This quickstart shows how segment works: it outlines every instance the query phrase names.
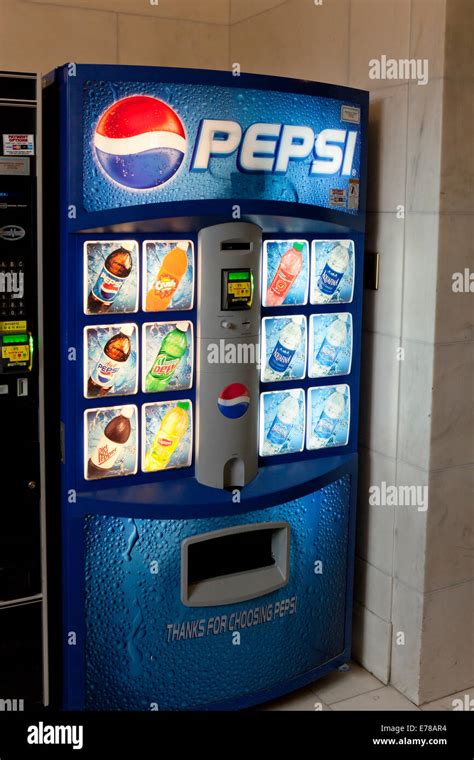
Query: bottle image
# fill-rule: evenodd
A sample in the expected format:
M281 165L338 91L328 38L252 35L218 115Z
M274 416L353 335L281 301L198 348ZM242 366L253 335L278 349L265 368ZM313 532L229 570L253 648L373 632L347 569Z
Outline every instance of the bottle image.
M131 432L131 424L130 420L133 414L133 407L124 407L119 415L113 418L106 426L99 442L88 461L87 474L87 479L97 479L108 475L116 462L125 445L129 439Z
M104 396L113 388L117 381L117 377L124 367L131 353L131 342L130 337L133 332L133 325L124 325L120 331L108 340L103 349L102 354L90 376L88 382L87 393L88 397Z
M336 362L341 349L347 341L347 326L348 314L340 314L336 319L332 321L327 330L326 334L315 358L315 364L314 369L317 376L328 374L331 368Z
M293 321L290 321L280 332L280 334L268 361L269 370L266 374L266 379L271 380L281 380L289 367L297 349L301 342L302 338L302 331L301 326Z
M348 249L352 241L340 241L332 250L317 281L316 303L326 303L331 301L348 267L350 259L350 255Z
M281 258L276 272L267 290L266 297L266 306L278 306L282 304L302 269L303 261L302 251L304 247L304 243L295 242L293 246L284 253Z
M186 352L187 346L187 331L190 323L186 321L181 321L176 323L176 327L168 332L162 342L158 353L152 364L150 369L146 377L145 390L148 392L157 392L165 390L169 384L172 377Z
M176 406L166 412L161 422L150 448L147 452L145 458L145 465L144 469L147 471L155 471L162 470L166 468L173 454L186 432L189 424L188 417L189 402L178 402Z
M266 437L267 441L267 446L270 454L278 454L284 446L299 415L299 405L297 399L290 395L281 401L277 409L276 413Z
M159 270L152 285L147 294L146 301L146 311L163 311L167 309L187 269L188 263L187 259L188 241L179 241L176 246L165 255L163 259Z
M100 273L88 297L87 308L88 313L93 314L107 312L117 297L124 283L132 271L132 257L130 252L123 247L119 247L108 255L104 263Z
M345 410L345 400L344 396L340 391L336 390L327 398L322 412L314 428L314 442L316 448L322 448L327 445L331 437L343 415Z

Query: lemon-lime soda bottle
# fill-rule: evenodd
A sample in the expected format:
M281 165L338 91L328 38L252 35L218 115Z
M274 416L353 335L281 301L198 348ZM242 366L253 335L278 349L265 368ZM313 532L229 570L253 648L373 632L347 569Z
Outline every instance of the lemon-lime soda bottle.
M190 323L186 321L181 321L177 323L175 328L168 332L163 340L159 351L146 377L146 392L158 392L166 389L179 364L186 353L187 345L187 331Z
M146 454L145 461L145 471L151 471L162 470L166 468L174 452L188 429L189 421L188 416L189 406L189 402L178 402L176 406L171 409L164 415L150 448Z

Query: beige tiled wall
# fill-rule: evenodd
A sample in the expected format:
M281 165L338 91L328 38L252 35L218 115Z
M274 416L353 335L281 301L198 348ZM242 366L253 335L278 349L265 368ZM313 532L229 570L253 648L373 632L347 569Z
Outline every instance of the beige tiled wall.
M100 11L85 10L77 7L58 7L53 5L32 3L21 0L3 0L0 4L0 69L45 72L68 61L99 63L115 63L117 59L117 14Z
M44 73L66 62L175 66L207 68L227 68L229 53L229 36L230 0L159 0L158 4L144 0L0 0L0 69L15 70L38 70Z
M231 62L239 62L243 71L310 79L346 85L348 81L349 47L349 0L332 0L319 7L309 0L290 0L258 3L245 1L243 5L247 10L243 19L240 10L241 0L231 0L231 18L237 19L231 25L230 44ZM253 15L249 16L251 4L254 9Z
M182 20L158 19L137 15L119 14L118 19L117 50L117 62L121 64L152 65L215 69L225 68L228 56L228 36L226 28L215 24L190 22Z
M163 19L183 20L225 25L229 25L230 9L230 0L48 0L46 4L68 7L79 7L89 10L103 10L121 14L131 14ZM45 4L46 0L28 0L29 3ZM259 0L253 0L254 4L258 5Z
M372 59L378 59L383 55L396 59L409 57L410 37L410 12L411 0L351 0L349 64L349 86L370 90L385 88L387 81L370 79L368 61Z

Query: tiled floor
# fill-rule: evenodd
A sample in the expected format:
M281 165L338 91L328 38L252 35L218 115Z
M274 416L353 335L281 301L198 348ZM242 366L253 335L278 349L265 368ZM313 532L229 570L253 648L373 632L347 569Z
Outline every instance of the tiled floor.
M264 710L295 711L309 711L386 710L391 711L454 710L453 700L458 699L465 700L465 694L474 699L474 687L418 707L391 686L387 686L357 664L352 662L348 671L335 671L311 685L280 699L265 704L258 709Z

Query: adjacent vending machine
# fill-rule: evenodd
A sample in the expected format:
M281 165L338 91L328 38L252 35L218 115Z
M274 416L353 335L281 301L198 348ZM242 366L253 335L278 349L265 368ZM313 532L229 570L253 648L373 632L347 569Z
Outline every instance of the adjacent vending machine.
M61 700L66 709L110 710L201 710L242 708L268 700L306 684L345 662L350 655L366 176L367 92L291 79L210 71L68 64L45 78L45 325L47 489L50 541L51 622L50 637L62 647Z

